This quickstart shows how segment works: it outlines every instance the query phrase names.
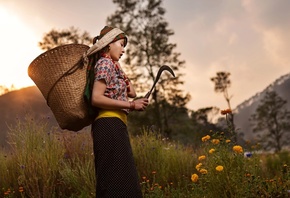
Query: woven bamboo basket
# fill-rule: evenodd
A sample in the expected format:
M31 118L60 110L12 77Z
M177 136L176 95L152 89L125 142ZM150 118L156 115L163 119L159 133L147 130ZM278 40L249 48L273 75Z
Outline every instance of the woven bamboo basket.
M28 75L34 82L39 89L46 100L48 105L51 109L58 123L61 128L73 131L78 131L90 124L91 122L88 112L88 106L85 101L83 96L86 83L86 68L83 67L82 56L89 48L89 46L80 44L67 44L51 49L40 55L32 61L28 68Z

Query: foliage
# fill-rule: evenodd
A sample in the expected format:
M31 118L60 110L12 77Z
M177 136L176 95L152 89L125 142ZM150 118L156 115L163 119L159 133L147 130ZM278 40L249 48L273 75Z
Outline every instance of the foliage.
M184 61L179 60L180 53L173 52L177 45L169 42L169 37L175 33L172 30L168 29L168 24L164 18L165 10L162 6L162 0L152 0L148 1L140 0L116 0L112 1L117 5L117 10L107 19L107 23L112 26L117 27L125 31L129 38L129 43L126 50L125 64L127 73L133 81L133 83L136 88L137 92L143 93L150 88L150 84L154 82L157 71L161 65L169 65L174 71L177 77L173 79L168 79L171 77L169 73L164 72L152 96L154 103L153 103L155 111L150 115L155 117L157 127L163 132L167 132L173 129L172 127L166 124L171 113L168 109L174 106L178 108L184 108L187 103L190 99L190 95L182 93L184 92L178 87L184 83L180 78L184 75L180 73L180 69L184 67ZM166 135L170 136L170 132Z
M229 72L217 72L215 77L212 77L211 80L215 84L215 88L214 88L217 93L223 93L228 105L229 109L231 109L230 100L232 97L233 96L229 96L228 90L229 86L230 88L231 82L229 78L230 74Z
M251 117L251 121L254 126L254 132L258 134L261 142L266 150L275 149L275 151L280 151L285 146L289 145L290 131L290 111L287 110L287 108L284 108L287 101L283 99L274 91L268 91L260 102L259 106L257 108L255 113ZM264 135L261 134L265 131Z
M67 44L84 44L89 45L92 43L92 39L89 34L89 33L85 31L82 34L78 29L74 27L69 27L71 28L61 30L57 30L53 29L49 32L45 34L42 41L38 43L40 48L43 50L49 50L60 45Z
M131 136L131 142L140 178L142 190L144 197L156 198L165 197L242 197L287 197L287 192L290 188L290 155L288 151L275 154L261 154L238 145L227 138L224 132L212 131L200 138L201 146L195 149L165 138L159 133L143 129L143 133L135 137ZM60 133L47 128L45 123L37 122L33 119L28 117L25 122L20 122L9 132L9 141L13 150L0 150L0 191L1 197L95 197L95 186L94 159L92 153L92 144L90 132L86 131L76 133L66 132ZM249 155L245 155L244 151L248 151Z
M69 197L83 195L86 197L90 197L94 191L95 186L93 158L91 150L91 144L85 142L89 141L88 137L84 138L80 135L70 135L66 133L61 134L47 128L45 123L37 122L31 117L27 116L25 122L20 122L13 128L9 131L9 143L12 149L10 153L5 155L5 159L1 159L1 171L0 180L5 182L1 184L2 189L6 189L4 195L10 189L15 189L10 192L17 197Z

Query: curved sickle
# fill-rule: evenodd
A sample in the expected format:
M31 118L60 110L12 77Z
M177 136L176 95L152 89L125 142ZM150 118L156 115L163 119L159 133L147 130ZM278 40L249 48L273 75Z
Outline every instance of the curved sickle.
M169 66L165 65L164 65L160 67L157 74L156 78L153 85L151 89L145 96L145 98L149 98L151 94L151 93L153 90L160 77L162 72L166 70L171 73L174 78L175 76L175 75L173 71Z

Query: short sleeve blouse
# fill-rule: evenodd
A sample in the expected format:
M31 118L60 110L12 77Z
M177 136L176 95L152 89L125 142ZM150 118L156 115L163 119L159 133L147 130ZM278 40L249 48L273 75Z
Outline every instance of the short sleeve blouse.
M120 68L117 62L114 63L111 59L105 57L101 57L97 62L95 66L95 81L97 81L103 79L106 83L107 86L104 95L112 99L124 101L128 101L127 90L127 86L125 80L126 78L124 73ZM128 109L124 111L128 112Z

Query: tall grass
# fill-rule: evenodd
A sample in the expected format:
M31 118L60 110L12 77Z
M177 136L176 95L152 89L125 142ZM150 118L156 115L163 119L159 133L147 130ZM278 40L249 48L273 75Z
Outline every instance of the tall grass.
M290 160L289 151L275 154L259 154L252 150L252 156L244 157L244 151L250 151L226 139L222 132L211 132L209 136L204 136L201 140L201 147L195 150L190 147L169 140L156 133L145 129L142 135L131 137L131 141L144 197L207 197L287 197L290 189L290 173L289 168ZM89 130L77 133L67 132L59 132L49 128L46 124L27 117L26 122L20 122L10 130L8 140L11 146L10 150L0 150L0 197L95 197L95 185L94 160L91 136Z

